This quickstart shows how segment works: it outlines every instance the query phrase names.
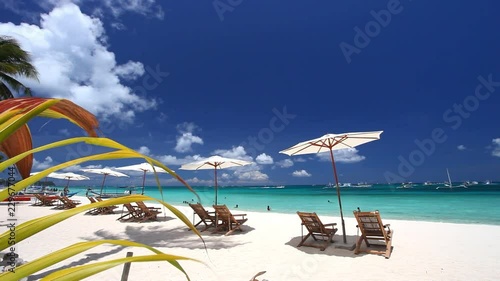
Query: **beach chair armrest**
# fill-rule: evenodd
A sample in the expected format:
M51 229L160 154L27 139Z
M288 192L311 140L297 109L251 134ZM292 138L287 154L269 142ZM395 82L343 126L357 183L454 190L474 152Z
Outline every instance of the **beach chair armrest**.
M247 215L248 214L233 214L234 217L238 216L242 216L243 217Z
M327 224L323 224L325 227L330 226L335 226L338 224L336 223L329 223Z

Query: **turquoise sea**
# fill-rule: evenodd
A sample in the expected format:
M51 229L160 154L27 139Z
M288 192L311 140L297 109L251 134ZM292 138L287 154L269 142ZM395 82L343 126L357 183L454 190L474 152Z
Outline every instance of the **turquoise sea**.
M444 188L436 189L437 185L416 185L412 188L397 188L401 185L387 185L377 184L370 187L340 187L344 217L353 217L352 211L358 208L362 210L379 210L385 218L428 221L500 225L500 183L492 183L488 185L476 185L465 188ZM251 211L265 211L268 205L273 212L288 213L293 214L297 211L305 211L316 212L321 215L340 216L336 189L323 185L290 185L286 186L240 186L218 187L218 204L225 204L233 210L237 204L240 209ZM171 204L178 205L198 201L195 195L183 187L165 186L163 190L164 200ZM202 205L211 206L214 201L214 187L193 187L199 195ZM145 195L161 199L160 193L157 187L145 187ZM105 192L112 193L122 193L126 190L122 188L106 187ZM79 191L78 195L85 196L86 187L70 187L72 192ZM140 188L136 188L135 193L141 193Z

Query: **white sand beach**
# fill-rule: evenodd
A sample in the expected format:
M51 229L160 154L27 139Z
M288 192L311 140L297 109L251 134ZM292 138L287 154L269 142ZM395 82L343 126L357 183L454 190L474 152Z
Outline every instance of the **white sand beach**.
M192 280L249 280L259 271L266 271L258 280L449 280L497 280L500 275L498 264L500 257L497 244L500 236L500 226L392 220L381 218L394 229L392 256L388 260L382 256L367 254L354 255L352 251L335 248L335 244L341 241L340 219L336 217L320 216L324 223L337 222L339 227L334 243L324 251L310 247L297 247L301 237L300 218L296 215L268 212L246 212L240 209L232 209L233 214L246 213L249 221L242 227L244 231L226 237L222 233L213 234L208 231L202 232L205 244L185 227L182 222L167 210L159 221L139 223L116 221L121 211L117 209L116 214L92 216L80 214L18 243L18 254L25 260L30 261L42 255L77 242L101 239L125 239L148 244L166 253L185 256L202 261L206 264L190 261L180 261ZM99 261L125 257L129 250L136 255L150 254L148 250L104 245L91 250L35 274L28 280L37 280L59 268L84 264L92 260ZM132 263L129 280L185 280L182 273L166 262ZM16 216L20 222L59 211L50 208L19 205ZM124 266L120 266L91 277L86 280L119 280ZM346 222L348 241L354 243L357 237L357 230L354 218L348 217ZM192 209L188 206L177 206L188 218L192 218ZM7 205L0 205L0 214L7 214ZM6 221L6 216L1 215L0 220L3 226ZM80 197L81 202L88 202L88 198Z

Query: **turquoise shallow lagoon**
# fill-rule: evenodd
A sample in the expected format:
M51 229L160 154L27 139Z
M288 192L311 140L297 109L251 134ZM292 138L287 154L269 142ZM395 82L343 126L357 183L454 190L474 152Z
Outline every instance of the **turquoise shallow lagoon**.
M378 210L382 213L384 218L441 222L466 223L500 225L500 184L493 183L489 185L478 185L465 188L444 188L436 189L435 185L427 186L423 185L405 189L400 188L396 185L374 185L370 187L344 187L340 188L344 217L353 217L352 211L358 208L362 210ZM218 187L218 204L225 204L233 210L237 204L240 209L252 211L266 211L268 205L273 212L288 213L294 213L298 210L316 212L321 215L340 216L336 189L321 185L307 186L246 186ZM163 199L171 204L180 205L190 202L198 201L195 195L184 187L178 186L165 186L163 190ZM202 204L208 207L214 203L214 187L194 187L200 198ZM152 197L162 198L157 187L145 187L145 194ZM126 190L122 188L106 187L105 192L114 193L122 193ZM86 187L71 187L71 191L79 191L78 195L85 195ZM136 192L140 193L140 188L136 188Z

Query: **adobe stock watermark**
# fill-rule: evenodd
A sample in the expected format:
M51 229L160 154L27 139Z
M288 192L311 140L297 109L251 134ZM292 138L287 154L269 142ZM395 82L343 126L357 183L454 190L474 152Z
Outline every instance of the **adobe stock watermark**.
M353 44L350 44L344 41L339 44L340 49L349 65L352 61L351 56L355 54L359 55L362 49L366 48L370 44L372 39L376 37L381 33L382 29L387 27L392 22L392 17L399 14L405 9L399 0L389 0L386 5L386 9L382 9L378 11L372 10L370 12L371 17L372 15L373 20L368 21L363 28L356 26L354 28L355 33L353 39ZM407 0L411 2L413 0Z
M155 68L148 66L145 67L145 74L138 85L132 88L131 92L139 96L144 96L150 91L157 89L160 85L170 74L169 72L164 72L160 70L160 65L156 64ZM66 154L66 161L68 161L82 157L91 155L93 153L94 147L85 143L79 143L73 146L66 146L67 153ZM111 122L107 120L100 123L100 130L105 136L111 134L118 128L122 130L126 129L124 122Z
M242 4L244 0L214 0L212 3L213 6L221 22L224 21L224 13L229 12L233 12L235 8Z
M443 128L437 127L432 130L429 137L422 140L416 139L414 141L416 148L409 153L407 157L400 155L398 157L399 162L397 170L397 174L390 171L384 173L385 178L388 183L399 182L403 182L414 173L416 168L424 164L425 160L435 152L439 144L443 144L449 138ZM449 125L452 130L457 130L462 126L464 119L470 118L473 112L479 109L481 102L487 101L500 85L500 80L496 81L493 80L493 75L489 74L486 78L482 76L477 77L479 83L476 85L474 93L465 97L461 103L455 103L452 107L445 110L442 115L444 122Z
M287 271L284 271L282 275L279 280L285 280L290 281L295 280L299 281L306 280L311 280L311 275L318 272L319 265L319 261L313 256L308 256L303 259L301 263L289 267Z
M256 136L248 136L247 141L242 142L240 146L244 147L247 153L253 158L257 157L264 149L266 144L271 143L274 139L276 134L281 132L290 124L291 120L295 119L297 115L288 113L286 105L284 106L281 111L276 108L273 108L272 111L274 115L269 121L268 126L260 129Z

